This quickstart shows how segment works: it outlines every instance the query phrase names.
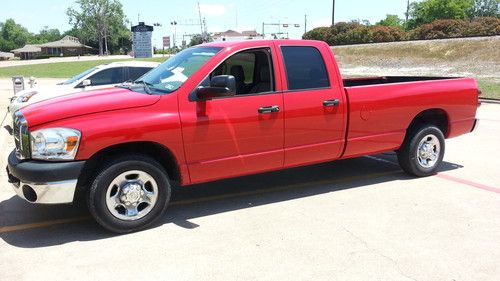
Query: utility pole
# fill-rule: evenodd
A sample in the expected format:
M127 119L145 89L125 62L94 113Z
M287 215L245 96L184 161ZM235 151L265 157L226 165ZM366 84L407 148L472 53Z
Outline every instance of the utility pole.
M408 0L407 3L406 19L406 23L408 22L409 18L410 3L410 0Z
M304 17L304 35L307 31L307 14L305 14Z
M199 22L201 30L201 34L202 38L204 36L203 31L203 23L201 13L200 3L198 1L198 6L199 18Z
M332 11L332 26L335 25L335 0L333 0Z

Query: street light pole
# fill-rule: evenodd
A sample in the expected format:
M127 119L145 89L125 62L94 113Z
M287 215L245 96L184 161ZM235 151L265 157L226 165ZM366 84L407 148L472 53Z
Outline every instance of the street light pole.
M332 11L332 26L335 25L335 0L333 0Z
M174 28L173 44L174 49L176 46L176 27L178 23L176 21L172 21L171 24Z

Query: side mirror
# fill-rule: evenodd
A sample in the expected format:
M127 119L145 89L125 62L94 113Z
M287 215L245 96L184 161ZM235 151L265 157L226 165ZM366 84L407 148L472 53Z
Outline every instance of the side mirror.
M87 79L82 81L82 86L85 87L90 86L92 84L90 79Z
M210 86L206 87L198 87L197 92L197 96L198 100L209 100L215 98L223 97L234 96L236 92L236 84L235 77L231 75L219 75L221 76L216 76L211 79Z

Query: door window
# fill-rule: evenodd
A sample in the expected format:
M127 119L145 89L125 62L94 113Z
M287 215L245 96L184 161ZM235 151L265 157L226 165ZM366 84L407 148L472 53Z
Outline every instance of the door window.
M274 75L272 69L272 63L270 49L266 48L264 49L258 49L243 51L232 56L225 61L210 74L209 78L220 75L231 75L235 77L236 83L236 95L243 95L264 93L274 91ZM208 78L203 84L209 84Z
M302 90L324 88L330 87L330 84L325 63L319 51L315 47L301 46L283 46L281 48L285 65L287 79L288 81L288 90Z
M135 81L146 73L150 71L153 68L147 67L129 67L129 76L127 80Z
M114 84L118 84L124 82L123 73L123 68L117 68L119 67L115 68L111 68L103 70L95 74L88 78L89 79L91 80L91 86L96 86Z

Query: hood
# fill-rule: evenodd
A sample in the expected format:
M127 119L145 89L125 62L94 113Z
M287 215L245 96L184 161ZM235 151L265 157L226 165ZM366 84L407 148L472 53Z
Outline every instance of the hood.
M23 90L16 93L15 96L19 96L35 91L39 94L50 94L57 93L62 91L66 92L70 92L71 90L74 92L80 91L79 89L75 89L73 86L69 85L46 85L42 86L37 86L33 88L27 88Z
M102 112L129 108L142 107L156 103L162 97L157 95L150 95L138 93L125 89L116 87L112 88L83 92L63 96L35 103L26 107L21 110L30 127L46 123L68 118L84 115Z

